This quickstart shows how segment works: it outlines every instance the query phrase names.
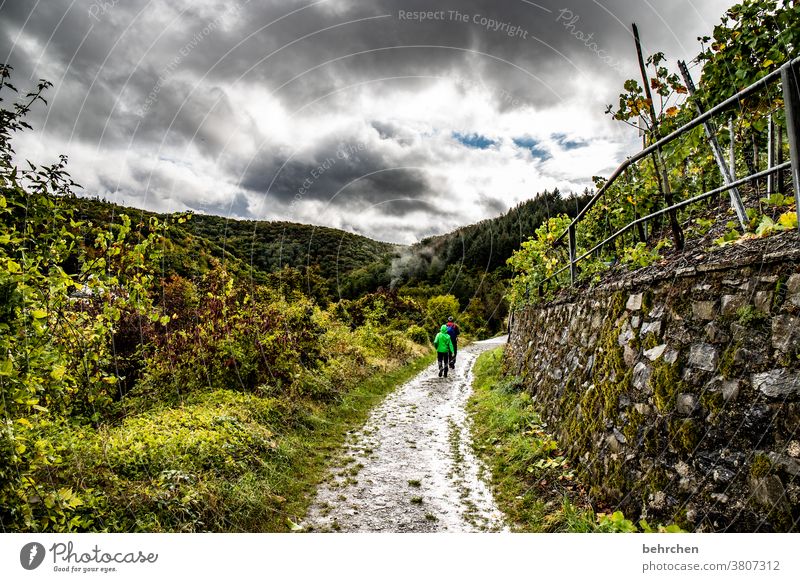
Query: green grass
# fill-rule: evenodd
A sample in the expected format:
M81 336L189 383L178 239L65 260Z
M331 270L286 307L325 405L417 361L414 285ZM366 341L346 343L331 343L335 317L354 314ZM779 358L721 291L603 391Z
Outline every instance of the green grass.
M468 405L473 421L473 437L476 451L491 471L493 489L497 503L509 519L515 532L593 531L593 517L583 500L567 461L559 453L558 444L545 430L528 393L524 392L518 379L502 377L503 347L482 353L475 365L474 392Z
M343 444L348 432L364 423L370 410L389 392L417 374L433 361L433 356L426 355L387 372L375 374L356 385L332 403L269 398L226 390L194 393L179 407L157 407L95 430L89 427L54 426L50 438L63 443L68 474L60 473L59 482L79 493L85 505L88 528L94 531L221 531L288 532L303 518L331 457ZM351 468L357 473L360 465Z

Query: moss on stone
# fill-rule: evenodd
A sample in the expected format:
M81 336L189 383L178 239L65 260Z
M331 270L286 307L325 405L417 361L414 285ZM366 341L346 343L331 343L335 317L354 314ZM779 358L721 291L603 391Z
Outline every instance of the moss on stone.
M683 383L678 376L677 368L677 364L668 364L662 360L654 365L652 373L649 380L649 384L653 391L654 402L661 413L667 414L673 410L678 395L682 390Z
M769 458L766 455L758 453L754 458L750 468L750 473L752 477L757 479L765 477L770 474L772 468L772 464Z
M648 333L645 337L643 343L643 348L646 350L653 349L659 345L659 341L657 337L654 333Z
M642 414L638 412L635 408L631 408L627 414L627 421L622 431L629 444L633 446L639 441L639 432L645 418Z
M706 391L701 396L700 401L703 408L710 413L715 416L717 423L719 420L718 415L724 408L724 398L721 392L716 392Z
M718 368L719 372L726 380L730 380L734 378L735 356L741 346L741 342L735 342L727 347L720 358Z
M698 423L692 419L674 419L670 424L670 440L674 448L679 452L687 455L692 453L696 448L700 442L702 437L702 431Z

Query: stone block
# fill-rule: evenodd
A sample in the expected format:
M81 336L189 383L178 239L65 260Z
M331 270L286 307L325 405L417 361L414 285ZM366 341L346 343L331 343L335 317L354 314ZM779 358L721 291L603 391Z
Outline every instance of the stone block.
M760 505L766 508L772 508L777 506L783 510L788 504L785 495L785 490L781 481L776 475L769 475L762 478L751 478L750 483L752 495L753 499Z
M649 393L650 389L648 385L649 380L653 370L646 364L642 362L638 362L634 368L632 380L632 385L634 389L647 393Z
M717 367L719 359L717 349L712 345L705 343L698 343L691 346L689 358L689 366L695 367L707 371L714 371Z
M633 367L638 359L638 352L631 347L630 345L626 344L623 349L623 359L628 367Z
M642 307L643 297L643 293L639 293L630 295L626 304L626 309L630 311L639 311Z
M761 313L768 316L771 312L771 308L774 295L773 291L760 291L755 294L754 303L756 310Z
M784 398L800 396L800 373L795 372L785 369L775 369L770 371L761 373L753 374L751 378L752 384L754 388L769 397L776 398Z
M716 304L712 301L694 301L692 304L692 310L694 319L701 320L713 320L716 316Z
M695 394L687 393L682 393L677 395L676 406L676 410L678 414L685 416L690 416L697 410L699 402L697 397Z
M747 297L744 295L738 294L736 295L723 295L721 302L721 314L724 316L731 317L736 315L738 310L747 304Z
M729 336L716 321L710 321L704 328L708 341L712 343L726 343L730 340Z
M642 326L641 333L642 338L647 334L652 333L659 337L661 333L662 324L660 320L646 323Z
M650 349L644 351L644 356L653 361L657 360L663 355L667 348L667 344L662 344Z
M798 342L800 335L800 318L790 315L785 314L773 317L771 326L772 336L772 347L783 352L789 352L797 350L800 346Z

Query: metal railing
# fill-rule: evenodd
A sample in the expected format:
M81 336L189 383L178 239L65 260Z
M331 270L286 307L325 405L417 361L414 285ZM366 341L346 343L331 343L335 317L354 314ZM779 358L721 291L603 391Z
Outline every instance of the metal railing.
M570 279L573 286L577 277L577 263L614 241L633 227L726 191L733 191L736 187L752 180L773 175L790 168L797 207L800 211L800 56L790 61L706 112L701 113L695 118L624 161L577 214L565 231L560 234L553 243L554 248L567 237L569 248L569 263L539 283L540 296L544 285L566 271L570 270ZM667 144L702 124L706 124L716 115L738 104L743 99L776 82L780 78L782 85L790 161L747 176L738 180L728 181L725 185L667 207L631 222L577 258L576 230L579 223L611 186L629 167L657 151Z

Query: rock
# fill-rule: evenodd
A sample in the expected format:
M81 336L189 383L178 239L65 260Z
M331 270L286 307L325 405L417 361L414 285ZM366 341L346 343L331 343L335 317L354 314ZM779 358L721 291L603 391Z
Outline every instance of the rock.
M643 403L634 403L634 408L640 415L645 416L649 415L652 411L651 407L647 404Z
M632 327L628 322L618 337L618 345L621 347L627 346L635 336Z
M652 309L649 313L648 316L649 319L660 319L664 316L665 312L665 304L660 304Z
M644 356L650 360L655 361L663 355L667 348L667 344L662 344L649 349L644 351Z
M791 456L796 458L800 458L800 442L794 440L789 442L787 446L787 453Z
M660 335L662 326L661 321L656 321L652 322L646 323L642 326L641 333L642 338L649 333L653 333L657 336Z
M692 303L693 318L700 320L712 320L715 318L716 314L715 302L711 301L696 301Z
M794 372L784 369L775 369L768 372L753 374L751 378L753 387L769 397L776 398L785 398L800 395L800 373Z
M728 495L721 493L712 493L710 496L714 501L721 504L725 504L728 503L729 499Z
M772 508L777 505L782 509L789 504L785 498L785 491L781 481L776 475L770 475L765 477L756 479L751 479L751 488L753 499L762 506L768 508Z
M687 393L682 393L677 395L676 406L676 410L678 414L685 416L690 416L698 409L698 399L695 394Z
M747 340L751 335L751 330L749 327L742 324L735 320L730 326L730 330L734 340L738 342L742 342Z
M704 329L706 334L707 339L712 343L727 343L730 339L727 333L714 321L707 323Z
M765 315L769 315L771 311L772 302L774 294L772 291L760 291L755 294L754 303L756 310Z
M790 315L785 314L773 317L771 329L772 333L772 347L785 353L798 349L798 337L800 334L800 318Z
M630 311L637 311L641 310L642 306L643 298L643 293L637 294L631 294L626 304L626 309Z
M735 401L739 394L740 388L740 380L732 380L728 381L723 381L721 391L725 402L731 401Z
M688 477L690 472L690 468L688 464L683 461L679 461L674 468L677 473L682 477Z
M800 462L790 457L775 452L771 452L767 455L774 467L775 467L795 477L800 476Z
M549 372L550 377L554 380L558 381L562 379L563 377L563 373L561 369L557 367L553 367Z
M735 477L735 473L732 471L723 467L716 467L712 473L712 477L715 482L720 483L728 483Z
M669 364L673 364L677 362L679 355L679 351L671 348L665 352L664 361Z
M616 428L613 429L613 434L617 441L618 441L622 444L627 444L627 440L625 436Z
M795 273L789 277L786 283L787 294L792 295L800 293L800 273Z
M717 368L718 360L718 354L716 348L710 344L704 343L699 343L691 346L689 360L689 365L707 371L713 371Z
M722 297L721 304L721 314L724 316L735 316L738 310L746 305L748 299L743 295L726 295Z
M638 357L638 352L631 347L630 345L626 344L623 351L623 359L628 367L633 367Z
M648 385L648 382L652 372L652 370L647 364L640 362L636 364L633 372L632 383L633 387L637 390L647 393L651 391Z
M665 492L661 491L657 491L649 496L649 508L656 510L660 510L664 508L667 498Z
M623 443L619 441L616 437L614 432L606 437L606 443L609 449L614 453L620 453L623 447Z
M636 315L631 318L631 324L632 328L636 329L640 326L641 320L640 316Z

